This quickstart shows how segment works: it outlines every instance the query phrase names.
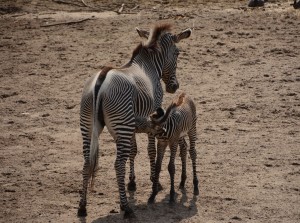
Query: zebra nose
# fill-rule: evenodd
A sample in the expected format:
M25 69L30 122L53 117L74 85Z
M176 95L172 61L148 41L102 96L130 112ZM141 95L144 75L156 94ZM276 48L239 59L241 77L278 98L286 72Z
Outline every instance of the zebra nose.
M169 92L167 93L175 93L178 88L179 88L179 84L178 83L170 85Z

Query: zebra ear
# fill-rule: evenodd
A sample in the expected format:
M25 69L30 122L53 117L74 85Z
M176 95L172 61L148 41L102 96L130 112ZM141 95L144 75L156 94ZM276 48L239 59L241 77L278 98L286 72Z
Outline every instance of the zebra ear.
M137 27L136 26L136 31L137 31L140 37L148 39L149 35L149 32L144 30L142 30Z
M193 31L189 28L185 30L178 34L173 36L174 38L175 43L177 43L181 41L183 39L190 37L190 36L192 32Z

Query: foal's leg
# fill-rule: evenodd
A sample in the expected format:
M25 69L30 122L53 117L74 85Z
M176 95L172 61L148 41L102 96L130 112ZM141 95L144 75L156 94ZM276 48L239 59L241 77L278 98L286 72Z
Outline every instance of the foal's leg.
M168 171L169 171L171 185L170 194L170 204L176 203L175 202L175 190L174 186L175 168L175 162L176 152L178 144L178 143L177 139L173 144L170 145L170 150L171 152L170 159L168 167Z
M180 154L182 164L182 168L181 181L179 187L182 191L184 189L187 176L186 173L186 164L187 148L187 144L184 138L185 137L181 137L179 140Z
M196 165L197 153L195 148L196 136L196 127L193 127L189 133L190 146L189 153L192 161L193 175L194 194L195 195L199 195L199 191L198 184L199 182L197 176L196 169Z

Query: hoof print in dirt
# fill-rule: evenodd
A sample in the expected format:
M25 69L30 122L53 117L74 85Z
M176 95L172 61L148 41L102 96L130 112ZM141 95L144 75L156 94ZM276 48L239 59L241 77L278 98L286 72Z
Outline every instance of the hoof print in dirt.
M120 213L114 209L109 212L113 214Z

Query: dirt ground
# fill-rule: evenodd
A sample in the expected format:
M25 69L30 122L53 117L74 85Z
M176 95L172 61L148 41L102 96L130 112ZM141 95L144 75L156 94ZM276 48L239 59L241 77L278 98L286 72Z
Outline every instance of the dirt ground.
M147 140L144 134L137 135L138 153L136 160L137 192L127 194L137 217L134 222L265 222L300 222L300 216L300 43L300 12L290 6L291 1L270 1L262 8L251 9L246 7L246 1L184 1L99 1L84 0L88 8L79 1L68 1L74 4L60 4L56 1L37 0L7 1L0 2L0 128L0 222L123 222L123 214L119 208L119 199L114 168L115 146L110 135L105 130L100 139L100 170L95 183L95 192L89 193L86 219L76 217L81 187L81 172L83 163L81 134L79 128L79 106L83 84L88 77L105 65L121 66L128 61L134 48L141 41L134 27L149 29L156 21L167 21L173 23L173 32L179 32L188 27L193 29L192 37L179 43L180 52L177 74L181 89L193 97L197 106L198 119L197 162L200 191L198 198L193 196L191 161L188 157L188 176L185 193L177 189L177 204L173 207L168 205L169 177L167 169L168 151L164 160L160 182L164 188L157 197L155 205L147 206L147 200L151 192L150 169L146 148ZM179 185L181 168L179 156L177 156L175 184ZM174 96L166 93L164 99L164 106L168 105ZM122 14L116 13L124 2ZM58 24L56 23L78 21L72 24Z

